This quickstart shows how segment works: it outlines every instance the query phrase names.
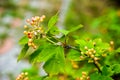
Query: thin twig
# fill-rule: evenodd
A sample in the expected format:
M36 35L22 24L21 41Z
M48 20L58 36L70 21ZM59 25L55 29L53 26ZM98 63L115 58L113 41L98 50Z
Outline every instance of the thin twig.
M97 68L100 73L102 73L102 72L98 64L97 65L95 61L94 60L94 64L96 68Z

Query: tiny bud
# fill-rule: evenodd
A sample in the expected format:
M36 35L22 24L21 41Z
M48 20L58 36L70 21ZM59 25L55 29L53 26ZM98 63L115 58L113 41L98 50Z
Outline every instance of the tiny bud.
M88 47L86 46L83 48L86 50L88 50Z
M34 25L34 22L32 21L29 23L32 25Z
M42 15L42 18L45 18L45 15Z
M73 68L78 69L79 67L76 63L75 65L74 63Z
M84 53L85 52L81 52L82 56Z
M91 49L88 49L88 52L91 52Z
M87 73L86 72L82 72L82 75L87 75Z
M92 52L88 52L88 55L92 55Z
M20 80L20 76L19 78L18 76L16 80Z
M90 77L88 75L87 80L90 80Z
M28 38L32 38L32 35L28 35Z
M24 77L21 75L18 76L20 79Z
M30 44L33 40L31 39L29 39Z
M95 61L99 60L99 58L95 57L94 58Z
M28 72L25 72L25 75L28 75Z
M30 23L30 19L27 19L26 22L29 23Z
M39 15L38 17L37 15L36 20L39 21L40 19Z
M38 47L33 43L32 42L32 47L35 49Z
M91 58L94 58L94 55L90 55Z
M80 80L84 80L82 76L80 79Z
M114 41L110 41L110 45L114 45Z
M34 45L36 44L32 43L31 42L32 46L36 46Z
M82 76L85 80L86 76L86 75L82 75Z
M26 25L24 25L24 28L28 28L28 26Z
M88 54L90 52L86 51L85 54Z
M28 46L32 46L32 43L28 42Z
M24 74L22 71L21 75L23 76Z
M94 49L93 53L95 54L96 52Z
M43 20L43 18L40 18L41 23Z
M22 32L26 35L29 33L26 31Z
M80 56L80 59L83 60L85 58L82 56Z
M95 49L91 48L91 52L95 51L93 50Z
M93 42L94 47L96 44L96 42Z
M28 32L28 35L31 35L31 32Z
M32 21L35 22L35 18L33 17L32 16Z
M37 32L34 32L34 35L37 35Z
M38 47L34 45L33 48L36 49Z

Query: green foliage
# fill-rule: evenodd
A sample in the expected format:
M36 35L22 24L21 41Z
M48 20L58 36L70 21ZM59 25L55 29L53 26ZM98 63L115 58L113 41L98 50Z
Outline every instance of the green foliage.
M104 75L102 75L99 73L94 73L90 75L90 80L114 80L112 78Z
M69 60L78 61L80 61L80 55L81 55L78 51L71 49L68 54L67 57Z
M28 43L28 38L26 36L22 37L19 41L19 44L24 44Z
M84 26L80 24L80 25L77 26L69 30L65 30L64 29L62 30L58 30L65 35L65 36L72 32L74 32L79 29L83 27Z
M33 43L31 42L31 36L28 41L28 39L26 36L22 38L19 42L19 44L25 44L24 48L21 51L21 52L18 57L18 61L22 59L27 55L27 59L34 65L37 63L44 63L43 67L47 74L46 76L40 76L39 77L38 72L32 71L36 73L34 73L30 74L30 80L34 80L32 79L39 80L75 80L79 79L84 78L84 80L88 79L89 80L89 76L90 76L90 80L113 80L113 78L115 75L120 73L120 64L116 64L108 66L106 65L112 64L112 61L108 61L112 58L114 57L110 56L114 54L114 53L118 53L120 52L119 48L116 50L114 50L114 46L110 44L105 42L100 38L90 39L83 39L79 38L79 35L76 35L77 38L73 38L74 35L69 34L75 32L84 26L80 25L79 25L75 27L68 30L59 30L55 25L58 19L58 14L57 14L51 18L48 23L48 28L46 29L43 28L43 32L40 33L42 34L35 34L32 42L35 43L37 47L34 47L34 49L29 48L28 44L26 44L29 40L29 43ZM58 33L62 33L64 35L61 37L56 37ZM95 22L94 26L97 26L100 22L98 21L96 22ZM71 39L70 41L66 41L69 39ZM30 47L33 47L33 45L31 46L30 44ZM62 77L62 79L58 79ZM28 54L28 55L26 54L27 52Z
M60 73L60 72L64 71L65 61L64 55L63 48L58 46L58 47L55 48L57 49L54 49L55 54L51 57L53 58L51 58L45 63L44 67L45 71L51 75Z
M114 73L115 74L116 74L120 73L120 64L116 64L112 65L112 69Z
M53 28L58 19L58 14L55 15L49 20L48 25L48 31L52 28Z
M18 57L18 61L22 59L23 57L24 59L25 54L26 56L27 51L29 48L29 47L26 43L25 45L21 51Z

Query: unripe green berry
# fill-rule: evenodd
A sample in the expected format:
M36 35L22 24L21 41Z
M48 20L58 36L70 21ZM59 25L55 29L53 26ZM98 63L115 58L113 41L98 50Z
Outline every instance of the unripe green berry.
M83 48L86 50L88 50L88 47L86 46Z
M92 55L92 52L88 52L88 55Z
M94 50L93 52L95 55L96 51L96 50Z
M33 40L31 39L29 39L30 44Z
M85 52L81 52L82 56L84 53Z
M26 75L28 75L28 72L23 73Z
M88 60L88 63L93 63L93 60Z
M91 58L94 58L94 55L90 55Z
M95 61L99 60L99 58L95 57L94 58Z

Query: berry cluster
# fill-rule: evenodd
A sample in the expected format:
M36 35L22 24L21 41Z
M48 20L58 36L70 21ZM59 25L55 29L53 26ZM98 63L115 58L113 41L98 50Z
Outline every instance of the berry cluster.
M86 72L82 72L82 77L78 78L75 79L78 80L90 80L90 77L86 75L88 74Z
M27 78L28 73L26 72L22 72L21 75L20 73L16 79L17 80L29 80L28 76Z
M88 49L88 47L87 46L84 47L85 50L86 50L85 52L81 52L81 54L86 56L90 58L90 60L88 61L90 63L90 62L94 62L97 63L98 60L99 60L99 58L95 57L96 50L94 48ZM80 56L80 59L84 59L84 57L83 56ZM91 59L92 59L92 60Z
M41 21L42 23L45 17L45 15L44 15L40 17L38 16L32 17L31 21L30 19L27 19L26 22L30 25L24 25L24 27L26 30L24 32L25 36L26 34L29 39L28 42L28 46L32 46L35 50L36 49L36 45L34 44L33 39L35 39L41 37L41 34L45 33L44 32L44 30L42 26L41 25Z

